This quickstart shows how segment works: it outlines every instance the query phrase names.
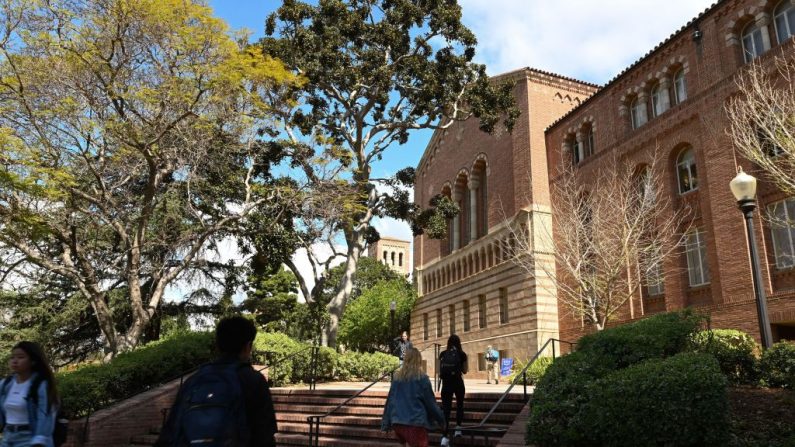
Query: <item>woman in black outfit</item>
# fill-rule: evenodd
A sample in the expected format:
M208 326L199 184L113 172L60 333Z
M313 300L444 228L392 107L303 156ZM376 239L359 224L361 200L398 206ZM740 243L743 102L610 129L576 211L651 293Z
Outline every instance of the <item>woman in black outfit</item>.
M444 435L441 442L442 446L449 445L448 433L449 429L450 414L452 407L452 399L454 394L456 399L456 426L455 437L461 436L461 432L457 428L462 425L463 419L465 387L463 377L468 371L467 355L463 352L460 339L457 335L453 334L448 338L446 350L440 354L441 373L442 385L441 394L443 410L446 420Z

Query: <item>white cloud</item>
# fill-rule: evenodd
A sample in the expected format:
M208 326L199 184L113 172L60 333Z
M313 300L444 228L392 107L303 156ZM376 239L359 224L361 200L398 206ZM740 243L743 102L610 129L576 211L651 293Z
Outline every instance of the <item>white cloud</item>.
M708 7L715 0L612 0L604 1L582 0L461 0L464 23L474 31L479 41L477 61L487 64L489 74L494 75L528 66L601 84L605 83Z

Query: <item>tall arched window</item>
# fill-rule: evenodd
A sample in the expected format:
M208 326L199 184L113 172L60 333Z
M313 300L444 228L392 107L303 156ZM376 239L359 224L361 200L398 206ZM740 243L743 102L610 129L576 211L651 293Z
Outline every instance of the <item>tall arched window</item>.
M661 115L665 110L664 106L663 95L668 93L661 86L659 83L653 87L652 92L652 106L655 117Z
M680 194L695 190L697 189L698 181L695 156L692 148L687 148L681 152L677 158L677 174Z
M646 120L646 115L645 111L646 103L639 98L637 96L632 102L630 106L631 113L632 123L633 128L636 129L645 124Z
M591 156L594 152L594 133L592 125L588 125L585 130L585 136L583 144L584 144L584 157L586 158Z
M782 0L774 11L774 18L777 37L779 45L783 43L795 34L795 4L788 0Z
M751 22L744 30L742 34L742 40L745 62L749 62L761 55L766 51L762 35L762 28L754 22Z
M687 91L685 78L684 73L684 69L679 69L674 75L674 96L676 104L678 104L686 100L687 96Z

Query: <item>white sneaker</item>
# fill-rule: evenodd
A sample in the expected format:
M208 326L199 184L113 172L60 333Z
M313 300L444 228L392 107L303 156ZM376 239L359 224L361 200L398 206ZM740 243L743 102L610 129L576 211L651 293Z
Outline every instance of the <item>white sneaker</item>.
M462 431L461 431L459 426L456 426L455 432L454 433L454 437L456 437L457 438L462 436Z
M440 445L443 447L446 447L450 445L449 439L445 436L444 435L441 439Z

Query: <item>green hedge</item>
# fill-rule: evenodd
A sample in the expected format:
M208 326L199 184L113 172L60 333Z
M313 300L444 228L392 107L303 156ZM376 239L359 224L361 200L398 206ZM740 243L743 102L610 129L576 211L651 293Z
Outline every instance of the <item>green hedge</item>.
M648 359L657 358L664 358L687 350L691 345L691 335L697 332L706 322L706 317L689 310L660 314L629 324L619 326L584 336L577 344L577 351L596 355L600 362L606 362L604 366L612 370L617 370Z
M726 381L713 355L697 353L682 353L666 359L653 359L610 374L589 387L588 403L578 414L580 424L589 438L589 445L625 447L646 446L720 446L726 444L729 432L728 405L726 391Z
M528 385L536 385L546 372L546 371L553 361L553 357L538 357L530 366L527 370L527 381ZM518 361L515 365L510 375L505 378L507 383L511 383L514 379L518 380L517 384L521 384L521 377L519 376L520 372L524 369L528 362Z
M71 371L56 374L65 412L72 417L83 416L95 409L106 405L169 380L190 369L213 358L215 354L213 333L182 333L147 345L128 353L120 354L107 364L90 364Z
M527 439L530 443L545 447L552 446L582 446L599 445L590 432L587 419L584 414L591 402L594 384L616 372L648 360L661 360L688 350L692 347L691 337L704 325L705 317L690 311L685 311L656 315L634 323L609 329L583 337L577 345L577 351L554 361L540 380L534 392L533 403L528 424ZM679 390L670 390L673 394ZM668 421L657 421L664 424Z
M774 345L763 353L759 363L761 379L761 383L766 386L773 387L782 387L795 390L795 344L787 342L779 342Z
M755 382L757 377L757 355L759 347L753 338L745 332L728 329L715 329L697 333L693 337L694 351L713 355L717 360L721 370L731 384L747 384Z
M337 370L337 378L344 381L360 379L359 380L371 381L375 380L387 372L399 366L399 361L397 357L380 352L372 353L346 352L338 357Z

